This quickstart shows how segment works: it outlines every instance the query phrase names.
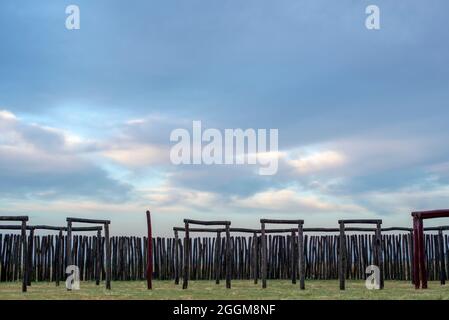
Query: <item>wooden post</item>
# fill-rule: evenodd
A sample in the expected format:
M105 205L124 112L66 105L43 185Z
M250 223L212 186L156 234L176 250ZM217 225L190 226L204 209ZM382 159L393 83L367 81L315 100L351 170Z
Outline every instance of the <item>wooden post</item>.
M152 284L153 264L152 243L152 232L151 215L150 210L146 211L147 223L148 238L148 242L147 267L147 289L150 290L152 289Z
M261 223L261 240L262 244L261 253L262 276L262 288L266 288L267 286L267 245L266 240L265 223Z
M420 273L421 285L422 289L427 289L427 278L426 267L424 243L425 239L424 238L423 221L420 217L417 221L418 223L418 236L419 264L419 269Z
M419 255L419 242L420 240L418 228L418 220L420 220L416 217L413 217L413 272L413 278L415 286L415 289L419 289L421 284L420 279L420 274Z
M22 219L21 228L22 252L23 256L22 257L23 264L22 279L22 292L26 292L27 291L28 277L28 263L27 244L26 225L26 221Z
M178 232L176 229L174 232L175 237L175 241L174 260L175 281L175 285L178 285L179 283L179 237Z
M217 232L215 244L214 264L214 269L215 283L218 284L220 283L221 257L221 247L220 249L221 243L221 232Z
M299 267L299 271L300 289L303 290L305 289L305 269L304 248L304 240L303 229L303 225L302 223L298 225L298 255L299 255L298 259Z
M346 265L346 255L345 234L345 227L344 222L340 222L340 226L339 253L339 276L340 290L345 290L345 285Z
M384 289L384 273L383 269L382 252L382 241L381 228L381 224L377 222L376 227L375 241L376 243L376 262L380 272L380 289Z
M102 241L101 230L98 230L97 232L96 251L96 258L95 275L96 285L99 285L100 283L101 269L101 245Z
M72 223L73 222L69 221L67 223L67 227L66 246L66 262L64 270L64 278L66 278L66 271L68 266L72 264L72 257L71 253L72 249ZM68 292L69 291L72 289L67 288Z
M109 290L111 289L111 250L109 232L109 224L105 222L104 226L106 254L106 289Z
M445 264L444 245L444 241L442 229L440 228L438 232L438 242L439 252L440 272L440 283L441 285L445 285L446 275Z
M32 259L33 255L34 239L34 228L31 228L29 238L28 250L27 265L28 272L27 273L27 285L30 286L31 286L32 276Z
M61 269L63 266L63 250L64 252L63 243L63 236L62 229L60 229L59 232L57 240L58 242L58 248L59 248L57 257L58 261L56 269L56 286L58 286L60 285L61 273Z
M259 267L258 269L259 261L259 256L258 251L259 253L258 237L257 232L254 232L253 235L253 272L254 284L256 284L258 283L258 279Z
M184 268L183 281L183 289L187 289L188 285L189 275L190 252L189 237L189 223L186 222L185 225L184 249L184 263L183 270Z
M226 288L230 289L231 287L231 253L230 248L231 242L230 235L230 231L229 228L231 227L227 224L225 229L226 231Z
M292 231L291 234L291 239L290 243L291 247L290 253L291 255L291 276L292 284L296 284L296 240L296 235L295 231Z
M67 230L66 249L66 262L65 267L71 265L72 261L71 257L71 253L72 247L71 249L72 229L72 222L70 221L68 221L67 226Z
M413 236L414 238L414 233L413 228L412 230L408 236L409 238L409 246L408 251L409 249L410 262L411 260L410 267L410 280L412 284L415 284L415 279L414 281L415 274L414 269L415 271L415 262L414 245Z

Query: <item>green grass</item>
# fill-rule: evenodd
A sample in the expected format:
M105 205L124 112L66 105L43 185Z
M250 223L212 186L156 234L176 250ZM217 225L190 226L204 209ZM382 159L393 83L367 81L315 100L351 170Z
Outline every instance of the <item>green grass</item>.
M181 299L185 300L194 299L331 299L439 299L449 300L449 286L442 286L437 282L430 282L428 290L416 290L409 282L401 281L386 281L384 290L366 290L363 281L346 281L346 291L339 291L338 281L331 280L323 281L314 280L306 281L306 290L300 291L298 285L292 285L289 281L277 280L268 281L268 288L262 289L260 283L256 285L251 281L240 281L232 281L232 289L224 289L224 281L217 285L213 282L205 281L190 281L188 290L183 290L180 285L176 286L172 281L154 281L154 289L150 291L146 290L146 281L113 282L111 291L105 290L104 285L96 286L91 282L81 282L81 289L74 291L66 291L63 281L60 287L56 287L54 283L33 283L26 293L21 293L21 283L0 283L0 299L90 299L94 300L115 299Z

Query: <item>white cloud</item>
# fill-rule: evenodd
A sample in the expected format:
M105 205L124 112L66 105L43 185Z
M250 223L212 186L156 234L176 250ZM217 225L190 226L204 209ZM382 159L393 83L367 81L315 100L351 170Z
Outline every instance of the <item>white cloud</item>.
M346 162L346 156L340 152L331 150L325 150L316 152L294 159L287 160L287 163L291 166L300 174L309 174L336 168L343 166Z
M12 113L6 110L0 110L0 118L7 120L17 120L16 116Z
M148 189L140 190L141 197L152 207L156 208L165 212L185 211L190 209L214 211L214 208L224 208L220 205L223 201L219 194L211 192L192 190L181 188L166 186L159 186L157 187Z
M291 188L285 188L283 189L271 190L259 192L251 196L245 198L233 197L232 206L278 212L295 212L299 213L322 212L331 212L335 213L344 211L351 212L362 212L366 210L356 205L352 204L340 203L334 199L327 199L323 196L313 195Z
M127 167L143 167L152 165L157 164L165 164L169 163L169 152L168 147L156 145L144 144L124 144L117 146L112 146L103 151L102 154L106 157L113 160L118 163Z
M116 196L122 199L127 193L130 187L110 178L104 170L84 156L92 147L91 142L86 141L72 133L68 133L59 129L26 122L18 118L8 111L3 111L0 115L0 193L5 196L16 198L26 198L30 197L49 198L65 195L88 197L105 197L111 200Z

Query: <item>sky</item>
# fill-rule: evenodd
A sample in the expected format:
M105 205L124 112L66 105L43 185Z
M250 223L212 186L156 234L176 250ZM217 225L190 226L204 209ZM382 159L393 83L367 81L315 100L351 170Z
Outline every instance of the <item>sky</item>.
M155 235L172 235L172 226L181 226L184 218L231 220L234 227L258 227L260 218L304 219L306 227L335 227L339 218L381 218L385 226L411 226L411 211L449 207L449 104L449 32L447 15L449 4L446 0L369 0L324 1L320 0L193 0L189 1L59 0L3 0L0 5L0 209L3 215L27 214L32 224L66 225L65 218L69 216L112 220L111 233L118 235L140 235L146 233L145 210L151 209ZM252 165L173 165L170 160L170 133L177 128L192 129L192 121L201 121L204 128L279 129L279 171L273 176L260 176ZM365 8L372 3L380 8L380 30L367 30ZM80 10L80 30L66 30L66 6L76 4Z

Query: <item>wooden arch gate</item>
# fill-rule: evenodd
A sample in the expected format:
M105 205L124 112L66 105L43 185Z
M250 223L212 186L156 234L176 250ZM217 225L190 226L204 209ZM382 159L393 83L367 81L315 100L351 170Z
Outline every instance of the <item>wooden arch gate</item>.
M449 209L441 209L443 210L422 211L416 212L412 212L413 222L413 237L414 253L413 264L414 270L413 278L416 290L420 288L427 289L427 276L424 243L424 233L423 220L426 219L440 218L449 217Z

